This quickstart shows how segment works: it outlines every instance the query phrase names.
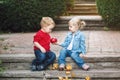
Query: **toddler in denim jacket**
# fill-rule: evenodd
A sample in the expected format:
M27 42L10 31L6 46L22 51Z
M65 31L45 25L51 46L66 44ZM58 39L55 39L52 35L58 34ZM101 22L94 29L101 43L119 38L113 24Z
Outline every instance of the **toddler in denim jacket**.
M85 26L85 22L80 20L80 19L80 18L76 17L72 18L68 23L69 27L69 32L66 37L63 43L61 44L57 42L56 44L61 46L62 47L63 47L60 52L59 59L58 57L59 69L61 71L65 69L66 61L65 62L66 57L71 57L76 63L76 64L84 70L88 70L89 68L89 66L84 62L83 57L85 57L86 51L85 41L85 37L84 35L80 30L81 28Z

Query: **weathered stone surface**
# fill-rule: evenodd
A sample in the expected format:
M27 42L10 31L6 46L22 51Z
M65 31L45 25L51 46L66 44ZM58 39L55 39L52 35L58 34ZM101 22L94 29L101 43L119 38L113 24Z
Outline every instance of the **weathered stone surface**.
M45 73L47 79L48 78L58 78L58 76L65 77L66 76L65 71L60 71L54 70L50 71L52 70L41 71L37 71L33 72L28 70L16 70L18 71L12 70L13 71L7 70L9 71L6 71L0 76L1 78L4 77L8 78L6 77L10 78L8 77L13 78L15 77L16 78L20 77L18 78L43 78L43 73ZM117 69L109 68L107 69L101 69L103 70L99 69L92 69L88 71L78 70L74 70L70 73L74 73L74 78L79 78L77 79L82 78L86 78L84 77L89 76L94 79L94 78L101 79L99 78L108 79L110 78L111 79L115 78L113 79L120 79L120 69ZM72 75L66 75L70 77Z

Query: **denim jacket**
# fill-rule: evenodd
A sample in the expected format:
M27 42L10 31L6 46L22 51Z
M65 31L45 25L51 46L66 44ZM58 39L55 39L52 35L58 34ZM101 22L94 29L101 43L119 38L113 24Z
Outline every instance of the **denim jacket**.
M79 31L75 32L75 34L73 42L72 50L70 51L74 52L78 52L84 54L86 54L86 50L85 41L85 36L84 35L81 31L77 30ZM72 32L69 32L66 37L64 42L59 46L61 46L66 49L67 49L67 48L69 45L72 39Z

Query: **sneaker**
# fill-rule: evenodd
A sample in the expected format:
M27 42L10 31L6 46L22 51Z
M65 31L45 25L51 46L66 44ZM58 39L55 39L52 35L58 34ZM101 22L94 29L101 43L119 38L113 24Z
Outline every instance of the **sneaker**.
M45 70L45 69L44 65L38 65L37 68L38 72L39 71Z
M88 71L90 68L90 66L86 64L83 64L82 67L82 69Z
M36 65L32 65L31 68L32 71L36 71L37 70Z
M59 67L59 71L63 71L65 68L65 64L60 64Z

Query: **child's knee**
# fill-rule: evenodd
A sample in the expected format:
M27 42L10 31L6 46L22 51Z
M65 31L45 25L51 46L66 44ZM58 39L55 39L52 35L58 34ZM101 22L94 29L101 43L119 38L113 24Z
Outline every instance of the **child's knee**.
M56 59L56 57L55 53L51 52L49 53L48 54L49 58Z
M38 61L42 62L43 61L47 58L46 57L45 55L42 55L37 57Z
M56 58L56 56L53 52L52 57L52 59L55 60Z
M60 53L62 54L63 52L64 54L68 52L67 51L64 47L63 49L61 49Z
M72 59L76 59L77 57L76 53L72 53L71 56Z

